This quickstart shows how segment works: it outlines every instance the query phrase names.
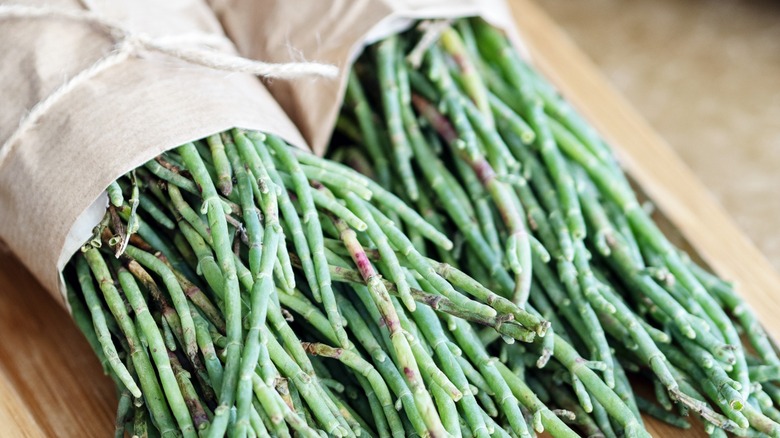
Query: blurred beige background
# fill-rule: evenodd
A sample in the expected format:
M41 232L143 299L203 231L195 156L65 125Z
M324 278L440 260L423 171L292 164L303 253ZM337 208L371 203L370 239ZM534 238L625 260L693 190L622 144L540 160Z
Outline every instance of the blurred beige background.
M673 147L731 214L739 225L768 257L776 269L780 270L780 0L537 0L540 4L599 67L608 79Z

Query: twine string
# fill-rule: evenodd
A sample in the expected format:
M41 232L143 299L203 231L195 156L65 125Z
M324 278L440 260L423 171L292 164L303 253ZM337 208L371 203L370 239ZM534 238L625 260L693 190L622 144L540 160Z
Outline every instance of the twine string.
M18 127L0 148L0 167L18 144L21 137L32 126L61 99L72 91L99 74L144 51L160 53L185 62L215 70L250 74L265 78L291 79L303 77L317 76L331 78L337 76L338 70L334 65L312 62L270 63L246 58L214 49L218 45L228 40L223 36L200 32L157 37L133 31L94 11L18 5L0 5L0 20L19 19L59 19L70 20L94 26L111 37L114 42L114 47L109 53L67 80L51 94L33 106L27 114L22 118Z

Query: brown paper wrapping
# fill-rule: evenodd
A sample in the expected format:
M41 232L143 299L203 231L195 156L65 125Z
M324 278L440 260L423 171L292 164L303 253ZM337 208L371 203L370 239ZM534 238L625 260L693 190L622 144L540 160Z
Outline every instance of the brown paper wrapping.
M286 82L274 81L267 84L271 92L298 127L315 152L322 155L327 145L343 99L349 68L364 46L406 29L417 19L480 16L493 24L506 30L520 50L526 53L513 27L512 16L504 0L246 0L209 0L228 34L242 55L275 62L316 61L337 65L340 69L339 81L324 83L305 79Z
M56 102L31 129L27 130L7 158L0 165L0 237L49 291L62 291L60 272L71 256L89 238L92 227L101 219L107 203L104 189L116 178L170 148L233 127L241 127L274 133L299 146L305 145L299 133L258 80L250 75L211 70L158 54L141 53L83 83ZM0 145L6 142L30 108L49 95L67 80L107 55L115 42L95 26L59 18L20 18L0 20L0 96L4 97L0 115ZM129 29L155 37L194 33L223 34L218 21L203 0L135 0L130 2L102 1L48 0L18 2L25 5L80 9L85 2L92 10L121 23ZM220 50L233 51L232 45L226 40Z

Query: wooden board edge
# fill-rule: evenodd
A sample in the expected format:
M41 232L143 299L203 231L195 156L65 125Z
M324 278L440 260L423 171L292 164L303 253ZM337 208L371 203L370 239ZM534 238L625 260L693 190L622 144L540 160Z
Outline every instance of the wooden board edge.
M0 436L9 437L42 437L46 435L36 421L29 408L22 400L21 396L17 392L12 382L0 366Z

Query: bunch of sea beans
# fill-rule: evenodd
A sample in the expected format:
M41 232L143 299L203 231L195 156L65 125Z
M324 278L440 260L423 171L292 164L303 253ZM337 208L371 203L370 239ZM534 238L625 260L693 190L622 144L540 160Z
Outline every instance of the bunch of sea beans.
M637 434L600 393L612 390L630 410L630 417L641 424L640 411L680 427L689 427L688 416L699 417L711 435L780 436L780 363L777 352L751 310L728 283L705 271L667 239L629 184L610 148L535 69L524 61L502 33L479 19L463 19L452 22L423 22L419 27L369 46L354 66L331 149L333 158L351 166L413 205L429 223L451 236L456 248L431 247L411 226L405 229L419 254L433 254L532 314L540 314L553 324L546 334L529 344L494 343L502 334L487 330L480 331L480 354L497 365L506 381L523 379L543 402L574 414L571 423L588 436L628 436ZM574 371L586 366L599 371L604 388L593 387ZM636 395L631 387L640 381L653 384L655 401ZM571 363L562 344L572 345L584 359ZM545 348L553 350L553 361L538 360ZM511 416L499 416L498 424L509 429ZM479 392L492 396L500 404L499 393Z
M167 151L108 186L110 204L93 237L67 265L68 296L73 315L120 391L115 435L148 436L409 436L528 436L546 430L555 436L577 436L565 422L575 418L574 411L549 409L516 372L525 360L547 361L554 348L558 378L577 382L605 407L615 422L641 436L641 427L629 408L590 368L603 369L602 363L584 361L562 338L549 335L549 323L536 312L501 297L457 268L431 259L418 250L422 238L448 255L452 242L399 198L353 170L291 147L275 136L236 129ZM528 346L521 360L505 364L492 358L482 343L491 331L508 344Z

